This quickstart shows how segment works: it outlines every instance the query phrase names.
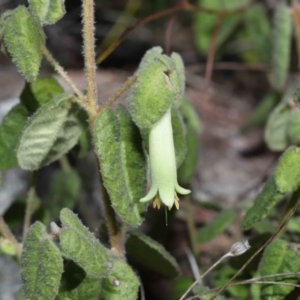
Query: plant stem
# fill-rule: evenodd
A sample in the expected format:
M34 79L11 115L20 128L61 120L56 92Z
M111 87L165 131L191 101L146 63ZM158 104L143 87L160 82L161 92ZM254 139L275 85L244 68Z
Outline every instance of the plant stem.
M13 244L14 244L17 256L20 258L22 250L21 251L21 247L16 238L10 230L6 223L5 222L4 218L0 215L0 232L3 236L3 237L7 239Z
M24 242L28 229L29 229L32 211L32 206L35 194L35 187L37 176L37 171L33 171L31 177L31 181L30 186L27 197L26 202L26 207L24 224L23 231L23 240Z
M100 109L100 111L111 106L113 102L115 102L130 86L137 80L137 76L135 75L131 77L121 86L121 88L116 91L109 99Z
M69 77L67 73L63 68L63 67L59 65L59 64L45 46L42 46L42 49L41 49L44 56L47 60L54 68L57 72L67 83L70 86L74 92L80 99L84 99L84 95L81 92L77 87L70 77Z
M96 73L95 50L94 29L95 31L94 24L94 0L82 0L83 18L83 38L84 42L83 45L85 69L87 85L87 100L90 106L95 110L96 110L98 106L97 97Z
M68 160L67 155L63 155L60 159L59 161L61 166L62 170L67 173L72 171L72 168Z
M107 224L109 236L111 247L111 249L116 251L118 254L122 255L123 252L122 247L120 243L120 239L118 233L118 227L117 225L115 212L111 205L110 199L106 189L105 189L100 171L100 166L98 158L97 159L99 171L99 180L101 188L104 206L105 213L107 221Z

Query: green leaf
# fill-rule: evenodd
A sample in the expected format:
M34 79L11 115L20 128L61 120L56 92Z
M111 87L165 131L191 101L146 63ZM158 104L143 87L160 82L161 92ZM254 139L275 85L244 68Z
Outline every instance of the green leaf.
M274 174L275 183L277 188L279 192L283 193L289 193L295 191L300 185L300 148L293 146L285 151L280 158Z
M126 242L126 252L135 260L146 267L159 273L167 277L175 277L179 275L180 271L178 264L172 255L160 244L149 237L139 232L135 231L131 231Z
M210 288L209 288L205 286L199 287L198 288L197 286L193 288L193 292L195 295L199 295L199 297L202 297L198 299L205 300L210 300L212 296L213 296L217 293L213 292L210 292ZM219 295L214 299L219 300L224 300L227 299L220 295Z
M18 162L21 167L26 170L36 170L43 166L47 165L56 160L69 151L77 142L81 133L81 128L76 117L76 112L71 105L72 94L60 94L51 101L45 104L29 119L21 136L17 153Z
M50 186L50 189L46 204L48 208L49 212L51 212L52 219L58 219L60 210L65 207L71 209L73 208L75 204L78 199L81 186L81 180L77 171L73 170L66 172L59 170L54 173Z
M172 108L171 113L171 118L173 133L174 144L175 150L176 160L176 164L177 168L179 168L183 162L185 158L187 153L186 132L186 127L183 121L181 114L176 108Z
M44 25L54 24L55 23L64 16L65 13L64 0L29 0L29 7L32 12L38 19L41 24Z
M23 75L27 81L34 81L38 74L42 58L41 48L45 42L45 36L41 27L29 12L25 6L19 5L12 13L5 22L3 33L4 44L12 59L18 69Z
M300 130L299 132L300 124L300 110L297 106L290 111L288 122L287 133L287 134L291 144L298 145L300 144Z
M104 185L111 199L112 205L120 217L127 223L133 226L139 226L143 220L140 213L145 210L146 205L138 200L143 197L146 185L146 162L143 154L141 137L137 127L133 123L128 112L123 106L119 106L117 110L117 115L110 109L106 109L96 118L94 130L96 152L99 160Z
M102 288L100 298L100 300L118 300L122 299L131 300L136 300L139 286L139 281L135 274L131 268L127 263L119 259L113 261L113 266L111 274L107 277L103 279L102 284Z
M60 289L58 296L54 299L59 300L95 300L99 294L101 289L101 279L97 278L88 277L82 268L81 268L73 262L69 261L66 265L62 277Z
M61 212L60 217L63 226L59 236L60 238L60 243L64 256L72 260L86 272L89 277L100 278L107 276L110 270L111 264L106 250L89 230L85 227L74 213L65 207Z
M291 41L292 35L292 23L290 10L284 1L278 1L275 9L273 29L273 42L271 55L272 57L271 61L272 69L270 75L270 82L273 88L277 90L282 90L285 86L290 60Z
M280 193L277 189L273 176L264 186L262 190L258 195L255 201L253 206L246 214L243 220L242 225L242 229L245 230L249 229L265 217L277 202L284 198L285 195Z
M194 174L197 167L197 163L199 150L199 141L198 134L190 124L186 124L186 135L187 153L183 162L179 168L178 171L178 180L181 184L186 185L187 185L192 178Z
M178 102L177 101L182 95L182 77L178 74L174 60L168 56L161 54L163 50L159 47L155 47L147 51L142 60L136 73L138 78L131 88L128 97L130 112L135 123L141 128L152 127L157 121L161 119L171 105Z
M257 54L260 62L270 63L271 41L271 27L269 21L267 12L264 5L260 3L250 6L245 12L246 29L249 36L251 42L254 46L254 50Z
M300 262L299 255L295 252L289 249L287 242L280 240L276 240L266 247L259 267L258 272L261 276L271 275L281 273L286 273L299 272L300 268ZM295 288L291 286L281 285L266 284L261 286L261 298L268 300L280 300L282 299ZM298 280L297 275L289 277L285 276L280 277L280 276L272 278L272 281L289 283L294 285Z
M269 148L274 151L281 151L287 148L289 144L287 134L288 124L289 120L289 116L290 110L285 99L272 111L272 112L267 122L265 130L265 140Z
M262 100L257 106L252 113L249 121L244 127L242 130L245 133L247 133L253 129L262 126L266 121L271 110L273 109L277 102L278 98L277 94L273 93L270 93L264 98Z
M5 117L0 127L0 141L1 139L0 148L0 169L3 170L9 169L15 167L18 163L16 155L16 150L19 141L19 137L24 126L27 120L28 112L26 108L22 104L18 104L13 107Z
M50 101L53 97L63 93L63 89L59 83L52 77L48 76L46 77L39 77L34 81L30 83L26 83L24 88L20 96L21 103L23 103L31 113L35 112L36 110L44 104Z
M185 123L189 126L198 134L201 132L201 122L199 117L195 109L188 99L186 97L182 102L180 108L180 110L184 119Z
M197 241L203 243L207 242L217 236L225 230L234 222L236 215L233 210L224 210L215 216L213 220L207 224L207 225L200 229L200 232L197 237Z
M26 237L23 248L21 259L21 275L25 297L28 299L35 300L41 299L45 300L50 299L48 300L54 299L58 292L62 271L63 273L63 261L59 250L52 240L48 237L45 226L41 222L37 222L31 226Z
M175 65L175 67L177 71L180 83L180 94L175 104L177 108L181 103L184 98L185 90L186 79L185 76L185 70L184 63L181 57L178 53L174 52L173 52L170 57L171 57Z

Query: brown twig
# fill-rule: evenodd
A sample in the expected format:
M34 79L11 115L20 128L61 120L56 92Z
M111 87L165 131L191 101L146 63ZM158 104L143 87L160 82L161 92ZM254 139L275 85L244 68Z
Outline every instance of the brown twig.
M223 16L219 15L214 27L210 43L207 61L205 76L204 90L203 93L203 100L205 103L208 99L208 91L210 84L212 76L213 66L216 47L216 43L218 34L222 20Z
M167 26L165 34L165 54L170 55L171 43L172 32L174 21L174 14L172 14L169 18L168 23L167 21Z

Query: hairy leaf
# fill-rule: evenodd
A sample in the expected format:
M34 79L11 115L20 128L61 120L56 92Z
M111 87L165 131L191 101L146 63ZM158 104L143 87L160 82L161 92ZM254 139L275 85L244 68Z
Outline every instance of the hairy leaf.
M136 231L131 231L126 242L126 251L132 258L148 268L157 272L167 277L174 277L178 276L180 272L178 264L171 254L160 244L149 237L143 234Z
M100 278L107 276L110 270L111 264L106 250L89 230L85 227L74 213L65 207L61 212L60 217L63 226L59 236L60 238L60 243L63 253L63 255L72 260L86 272L89 277Z
M42 25L47 25L56 23L57 21L63 17L65 13L64 0L29 0L29 7L32 12L38 19Z
M299 272L300 268L300 262L299 255L295 252L289 249L288 243L280 239L276 240L266 247L258 271L261 277L262 276L270 275L280 273L286 273ZM280 300L284 298L287 294L293 290L293 286L280 285L266 284L264 285L260 285L261 289L261 298L269 300ZM285 276L272 278L272 281L290 283L295 284L298 280L297 276L291 276L289 277Z
M21 275L25 297L32 300L37 300L41 299L46 300L50 300L54 299L58 292L62 271L63 273L63 261L59 250L49 237L47 235L45 226L41 222L37 222L31 226L26 237L23 248L21 259Z
M293 146L285 151L279 160L277 167L274 174L275 183L278 190L281 194L293 192L300 186L300 148Z
M197 241L201 243L203 243L207 242L215 237L221 233L225 230L234 222L236 215L233 210L224 210L215 216L213 220L208 223L207 225L200 229L200 233L198 234Z
M275 204L282 199L285 195L276 190L277 188L273 176L264 186L262 190L258 195L255 201L253 206L246 214L243 220L242 225L242 229L245 230L249 229L255 225L258 222L265 217Z
M177 71L175 61L171 58L162 54L162 49L159 47L155 47L147 51L142 60L136 73L138 78L131 88L128 97L130 112L136 124L142 128L151 127L159 120L160 120L170 106L176 102L182 95L182 78Z
M138 129L132 121L128 112L123 106L118 106L117 115L110 109L104 110L97 118L95 122L94 132L96 152L99 160L104 185L107 190L112 202L114 209L123 220L133 226L137 226L141 224L142 220L140 213L145 210L145 204L138 201L144 194L146 182L146 164L142 149L141 138Z
M287 130L287 134L291 144L295 145L299 145L300 143L300 130L299 132L300 124L300 110L298 107L294 107L296 108L292 109L289 115L288 125Z
M12 59L18 69L23 75L27 81L34 81L38 74L42 58L41 48L45 41L44 33L41 27L34 18L24 6L20 5L12 12L5 22L3 33L4 44Z
M19 137L24 126L27 120L28 112L26 108L22 104L18 104L13 107L5 117L2 124L0 126L0 141L1 139L0 148L0 169L3 170L9 169L15 167L18 163L16 155L16 150L19 141Z
M185 75L185 70L184 63L181 57L178 53L174 52L171 54L171 58L172 58L175 65L175 67L177 71L180 83L180 94L175 103L176 107L177 107L181 104L183 99L184 99L185 89L186 80Z
M181 113L175 108L174 107L171 111L171 118L173 133L174 144L175 150L176 160L176 164L177 168L179 168L183 162L185 158L187 153L186 132L186 127L183 121Z
M30 83L26 83L24 88L20 96L21 103L23 103L31 113L35 112L39 107L46 103L50 101L53 97L63 93L63 89L59 83L53 77L47 76L49 77L39 77L34 81Z
M81 268L73 262L69 261L66 265L62 277L59 293L55 300L95 300L99 295L101 288L101 279L97 278L88 277L82 268Z
M278 1L276 4L275 14L274 14L273 37L273 42L271 55L272 55L271 63L272 65L272 69L270 75L270 82L273 88L277 90L282 90L285 86L290 60L291 39L292 31L292 24L291 15L288 7L284 1Z
M77 142L81 133L81 128L76 117L76 113L71 106L70 101L73 95L67 94L60 94L51 101L45 104L29 119L21 136L17 153L18 162L21 168L28 170L35 170L54 161L70 150Z
M135 274L129 265L124 261L116 258L113 262L113 266L111 274L107 277L102 280L102 288L100 298L100 300L118 300L122 299L131 300L136 300L139 286L139 281Z

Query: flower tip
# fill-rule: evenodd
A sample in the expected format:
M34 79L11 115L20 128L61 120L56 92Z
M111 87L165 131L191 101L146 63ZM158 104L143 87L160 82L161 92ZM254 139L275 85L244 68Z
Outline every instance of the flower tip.
M176 192L182 195L186 195L191 193L191 191L187 189L185 189L179 186L178 182L175 187Z

